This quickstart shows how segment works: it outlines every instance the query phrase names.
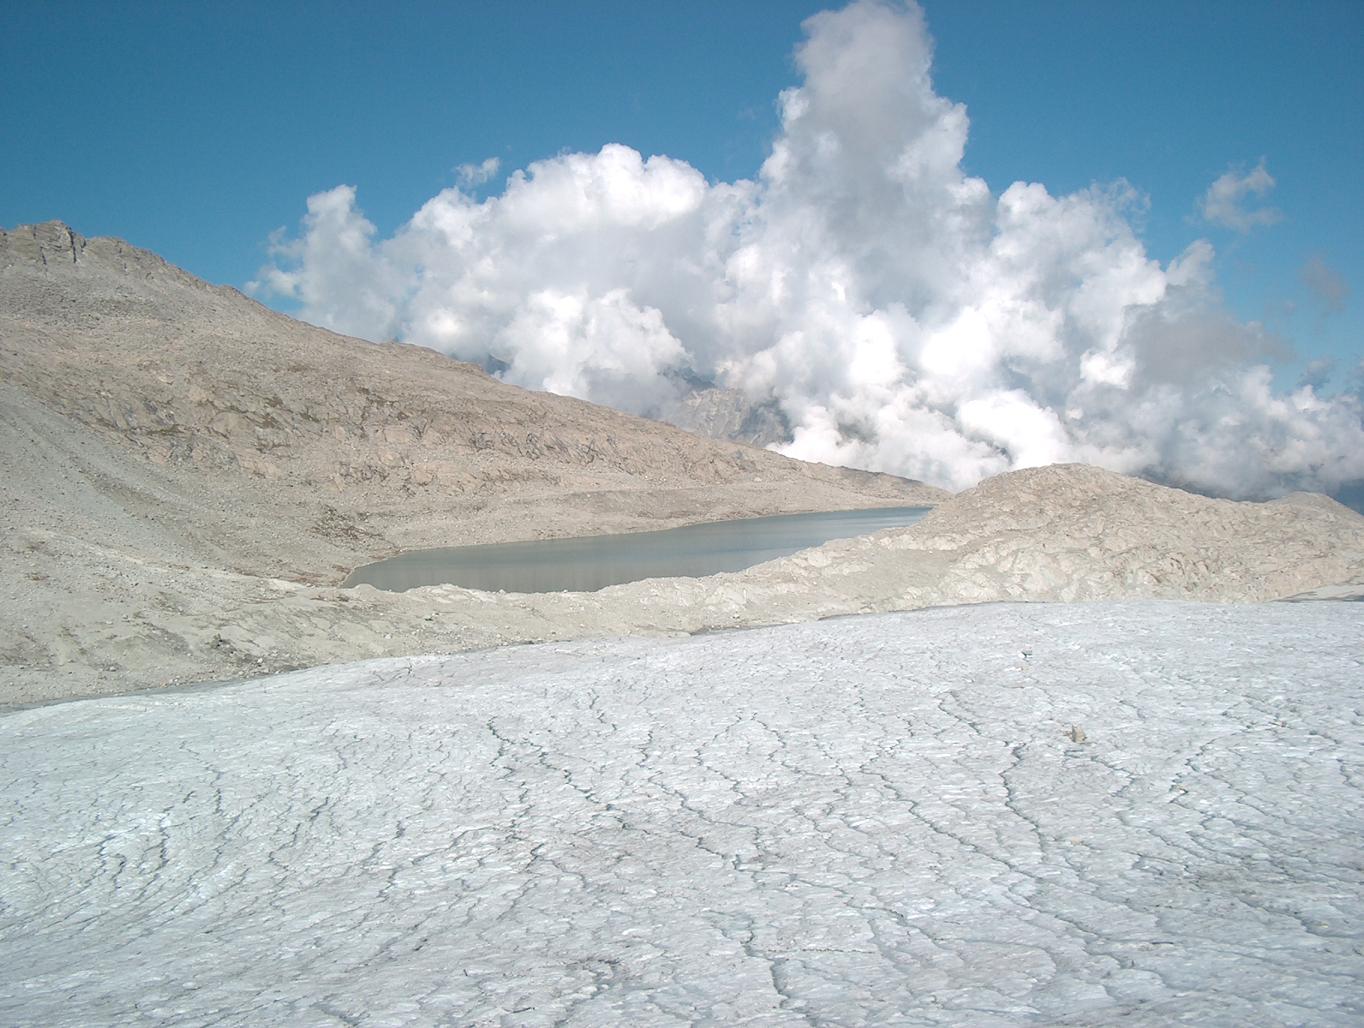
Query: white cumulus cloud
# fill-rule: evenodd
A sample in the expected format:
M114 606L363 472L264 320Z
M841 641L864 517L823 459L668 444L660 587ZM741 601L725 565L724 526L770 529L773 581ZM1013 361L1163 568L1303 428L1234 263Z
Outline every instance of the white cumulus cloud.
M1236 323L1217 299L1212 245L1200 239L1164 266L1147 254L1131 223L1144 199L1126 182L1055 196L1043 184L1016 182L998 195L961 168L970 124L965 107L936 94L931 81L932 44L917 6L861 0L809 19L796 58L801 81L780 96L781 130L754 179L713 183L684 161L616 145L552 157L511 173L499 195L473 197L474 173L431 199L389 238L378 238L348 185L311 197L299 236L277 242L259 287L297 300L302 317L358 336L414 342L496 368L506 380L653 415L698 381L726 386L779 409L792 429L783 451L802 458L884 470L959 488L1006 469L1073 459L1237 496L1364 479L1364 429L1357 395L1325 396L1309 384L1287 395L1274 392L1267 364L1284 346L1259 326ZM1228 225L1265 223L1268 209L1246 210L1245 197L1262 197L1273 183L1262 165L1245 176L1222 176L1204 199L1205 214Z
M1245 173L1230 169L1216 179L1198 202L1202 215L1209 223L1244 233L1257 226L1273 224L1282 219L1282 213L1273 207L1249 205L1250 200L1263 200L1276 184L1262 160L1255 168Z
M492 179L500 169L500 160L496 157L490 157L479 163L466 163L455 167L456 174L462 186L467 189L475 188L484 184Z

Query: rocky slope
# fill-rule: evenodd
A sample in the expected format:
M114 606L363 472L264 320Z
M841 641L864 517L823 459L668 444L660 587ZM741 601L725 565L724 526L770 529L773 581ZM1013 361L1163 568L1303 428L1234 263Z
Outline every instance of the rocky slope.
M1348 595L1364 583L1364 518L1322 497L1296 496L1267 505L1216 501L1075 465L1005 475L955 498L904 480L802 464L760 450L699 439L675 429L568 399L518 390L431 352L346 339L275 314L234 292L206 285L143 251L48 224L0 236L0 677L0 704L130 690L380 656L457 651L518 642L633 633L682 633L959 602L1137 597L1261 600L1332 588ZM592 594L496 595L443 587L398 594L335 587L352 566L400 548L626 530L756 514L942 501L936 512L912 529L834 544L732 575L635 583Z
M305 526L322 549L363 556L416 546L622 530L748 515L937 500L944 493L906 480L797 462L751 447L719 443L584 402L505 386L474 367L416 347L370 344L305 325L263 307L231 289L209 286L147 252L112 239L85 239L58 222L0 234L0 379L49 411L94 429L202 498L204 507L239 506ZM275 546L263 538L239 562L241 568L328 581L339 568L290 539Z
M800 511L934 502L946 494L916 482L793 461L759 449L697 438L674 428L564 397L522 391L431 351L344 338L275 313L231 289L214 287L118 239L86 239L59 222L0 232L0 485L5 529L0 547L0 700L13 697L12 682L61 666L86 685L137 667L157 679L219 670L197 658L177 663L196 644L162 632L122 653L126 620L198 603L227 612L264 581L334 584L357 564L406 548L652 528L699 521Z

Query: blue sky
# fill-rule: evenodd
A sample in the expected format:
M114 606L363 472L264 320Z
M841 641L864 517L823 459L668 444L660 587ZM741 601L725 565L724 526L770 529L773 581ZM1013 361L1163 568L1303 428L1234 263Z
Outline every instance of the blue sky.
M501 169L478 195L497 194L506 175L536 160L616 143L687 162L713 183L754 178L780 128L777 93L801 79L793 56L806 17L828 6L811 2L551 3L531 4L403 3L388 11L367 3L10 3L0 13L0 226L59 217L87 235L120 235L214 282L245 286L269 260L267 238L278 227L297 232L306 197L348 183L380 238L393 235L428 198L457 182L457 166L495 156ZM1364 159L1364 4L1349 0L1288 4L1242 0L1014 3L925 0L922 6L936 48L932 76L936 94L964 104L972 122L962 167L1000 193L1016 180L1041 182L1055 196L1122 179L1145 200L1128 214L1150 257L1167 263L1200 236L1216 247L1216 285L1240 321L1261 321L1299 353L1276 372L1283 386L1314 356L1338 359L1337 386L1361 359L1364 209L1357 196ZM1277 211L1277 220L1240 231L1201 219L1198 199L1224 173L1251 174L1261 163L1275 185L1250 201ZM276 293L261 298L292 312L300 299Z
M0 117L8 143L0 160L0 225L58 216L88 234L115 234L139 243L213 281L242 285L262 264L267 233L300 218L303 197L340 183L357 185L370 220L390 231L453 177L454 166L496 155L506 171L564 150L594 150L611 141L684 159L714 180L753 176L776 129L775 95L795 80L790 57L804 17L831 5L799 1L706 3L678 5L629 2L506 4L404 3L389 11L368 3L15 3L0 13ZM923 4L936 45L935 78L939 93L966 104L973 124L965 165L998 190L1018 179L1041 181L1056 193L1123 177L1151 198L1145 236L1153 256L1167 260L1205 228L1190 223L1196 197L1230 165L1267 161L1284 221L1250 239L1212 232L1230 251L1220 270L1224 286L1243 317L1280 317L1285 301L1312 307L1297 272L1316 253L1351 286L1350 317L1289 319L1300 346L1348 355L1361 327L1359 292L1364 283L1364 206L1358 196L1364 159L1364 5L1352 0L1291 4L1245 0L1014 3L929 1Z

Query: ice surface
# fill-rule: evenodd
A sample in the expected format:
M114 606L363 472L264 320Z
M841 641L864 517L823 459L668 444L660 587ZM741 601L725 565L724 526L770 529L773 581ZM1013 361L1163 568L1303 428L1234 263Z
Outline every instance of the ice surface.
M1238 606L1111 603L942 609L666 641L585 642L317 669L229 687L52 705L0 717L0 1022L459 1023L1110 1023L1344 1023L1364 1019L1364 723L1364 608L1347 603Z

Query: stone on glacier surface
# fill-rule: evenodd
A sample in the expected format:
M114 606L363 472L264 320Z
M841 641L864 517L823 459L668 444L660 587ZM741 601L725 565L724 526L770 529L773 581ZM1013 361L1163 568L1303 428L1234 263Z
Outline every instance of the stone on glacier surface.
M58 704L0 716L0 1020L9 1023L170 1022L289 1023L947 1023L1094 1022L1339 1023L1364 1019L1363 803L1364 607L1346 603L1247 606L1106 603L941 609L664 641L583 642L315 669L231 686Z

